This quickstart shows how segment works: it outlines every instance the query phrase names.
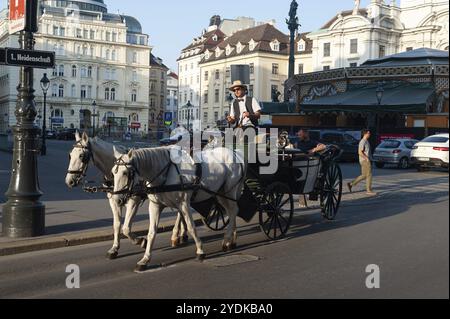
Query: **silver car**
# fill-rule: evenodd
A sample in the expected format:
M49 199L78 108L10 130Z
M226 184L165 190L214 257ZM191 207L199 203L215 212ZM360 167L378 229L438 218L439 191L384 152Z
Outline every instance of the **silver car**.
M377 168L383 168L387 164L393 164L398 166L398 168L405 169L409 168L411 163L411 152L415 144L419 142L418 140L410 139L389 139L383 141L376 149L373 155L373 159Z

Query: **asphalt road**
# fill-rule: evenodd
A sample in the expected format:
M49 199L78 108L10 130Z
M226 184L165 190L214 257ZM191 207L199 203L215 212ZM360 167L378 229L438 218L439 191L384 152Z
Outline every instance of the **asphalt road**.
M189 246L174 250L168 247L170 237L168 233L158 235L150 269L143 273L134 273L134 266L143 254L141 249L124 242L119 259L110 262L104 258L112 243L101 243L85 246L38 252L0 258L0 298L222 298L244 299L251 298L449 298L449 229L448 172L418 173L412 170L403 171L388 169L376 170L375 190L381 193L377 198L365 198L363 193L357 193L343 203L336 221L330 222L323 221L318 210L298 210L287 238L277 242L268 242L255 223L239 227L238 250L225 254L220 251L222 234L199 228L209 258L202 264L195 260L195 247L191 242ZM66 284L66 267L73 263L80 267L80 289L67 289ZM380 289L366 288L366 266L375 264L380 269ZM348 178L356 176L358 168L354 165L344 164L344 176Z

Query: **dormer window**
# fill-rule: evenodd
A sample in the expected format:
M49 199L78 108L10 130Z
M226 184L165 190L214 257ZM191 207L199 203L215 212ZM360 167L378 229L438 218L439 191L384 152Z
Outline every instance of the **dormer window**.
M231 47L229 44L226 48L226 54L227 56L231 54Z
M218 37L219 36L215 35L212 37L213 41L217 42L218 41Z
M303 41L300 41L298 44L298 51L301 51L299 52L305 51L305 45Z
M243 45L239 42L237 45L237 53L241 53L243 49Z
M273 40L271 43L272 52L273 51L279 52L280 48L280 42L278 40Z
M215 56L218 57L221 55L222 51L220 48L216 48L215 52Z
M256 46L256 42L252 39L249 43L249 50L252 51L254 50Z
M205 54L205 58L207 61L210 57L210 53L208 50Z

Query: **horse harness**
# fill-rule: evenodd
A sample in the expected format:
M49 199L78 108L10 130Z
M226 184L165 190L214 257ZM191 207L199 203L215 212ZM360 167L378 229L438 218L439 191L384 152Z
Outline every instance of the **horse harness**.
M93 160L93 152L92 152L90 143L87 143L87 146L84 146L81 141L78 141L74 146L74 148L82 149L83 151L82 155L80 156L83 166L83 168L79 170L68 170L69 175L70 174L77 175L77 182L80 182L83 177L86 177L86 173L88 168L88 165L91 159ZM69 156L69 162L70 160L70 154Z

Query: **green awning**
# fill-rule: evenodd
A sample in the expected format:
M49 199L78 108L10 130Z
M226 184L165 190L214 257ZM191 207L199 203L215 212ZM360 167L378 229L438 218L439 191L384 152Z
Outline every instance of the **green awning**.
M432 101L435 95L435 89L430 83L412 84L404 83L390 83L383 85L384 91L380 106L378 102L376 95L377 84L349 86L348 91L333 96L319 97L311 101L303 102L300 106L301 112L354 112L358 113L363 112L383 112L388 113L392 112L407 113L426 113L428 104Z
M263 114L268 114L266 115L275 114L291 114L296 112L296 107L295 103L284 102L280 103L272 102L260 102L261 109Z

